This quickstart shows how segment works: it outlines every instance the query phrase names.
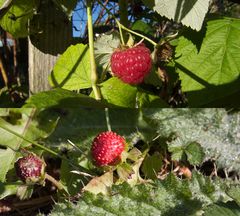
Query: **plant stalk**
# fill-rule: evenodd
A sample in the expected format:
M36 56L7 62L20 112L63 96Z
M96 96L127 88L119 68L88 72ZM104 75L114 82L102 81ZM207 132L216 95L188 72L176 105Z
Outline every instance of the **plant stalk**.
M120 27L128 32L129 32L142 38L145 40L146 40L152 44L152 45L156 46L158 44L149 38L145 36L130 29L124 26L120 23L118 22L120 21L116 20L117 24L121 26Z
M98 79L98 77L96 65L94 53L94 35L93 30L92 13L92 0L87 0L87 10L88 28L88 35L90 54L90 59L91 75L91 79L92 87L94 94L96 100L101 100L101 95L100 90L97 85Z
M120 22L122 25L128 27L129 23L128 18L128 0L119 0L119 8ZM124 43L123 42L124 45L127 40L127 33L126 31L122 31L123 40L125 41L123 41Z
M65 157L50 149L44 146L39 144L36 142L30 140L26 138L20 134L19 134L16 132L12 130L7 127L3 126L3 124L0 124L0 129L1 128L9 132L10 133L11 133L29 143L30 143L35 146L55 156L61 158L61 159L66 161L72 166L77 169L79 168L79 165L75 165L75 164ZM0 123L1 123L1 117L0 119ZM16 149L12 149L15 150L16 152ZM85 169L82 167L81 167L81 168Z
M106 10L108 14L112 15L112 16L115 20L117 24L120 29L122 28L122 29L126 30L126 31L138 36L146 40L152 44L152 45L156 46L158 44L149 38L145 36L130 29L125 26L121 23L119 21L109 9L99 0L96 1Z
M52 183L54 183L52 184L58 188L58 190L63 190L64 188L62 184L54 178L48 174L46 172L45 175L45 179L46 179Z

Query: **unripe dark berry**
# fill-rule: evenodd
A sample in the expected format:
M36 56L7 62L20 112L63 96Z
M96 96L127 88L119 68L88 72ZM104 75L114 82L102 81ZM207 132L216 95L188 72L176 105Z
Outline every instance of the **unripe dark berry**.
M44 181L45 169L46 165L45 162L38 157L32 154L29 154L28 156L18 159L15 164L15 168L17 176L24 182L28 184L35 184L37 183L42 184Z

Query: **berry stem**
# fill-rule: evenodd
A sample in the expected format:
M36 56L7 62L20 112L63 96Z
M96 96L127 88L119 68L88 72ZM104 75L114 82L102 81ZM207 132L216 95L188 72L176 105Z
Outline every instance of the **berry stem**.
M138 36L151 43L152 45L157 46L157 43L152 40L149 38L145 36L130 29L121 24L117 19L116 21L118 25L119 26L121 26L119 27L133 34Z
M122 45L125 45L125 42L123 34L122 29L120 25L118 25L120 36L120 38Z
M155 46L158 44L149 38L145 36L130 29L125 26L118 21L118 20L112 12L99 0L96 1L105 9L108 14L112 15L112 16L115 20L119 28L120 29L124 29L124 30L129 32L142 38L149 42L153 45ZM121 30L120 33L121 35Z
M59 189L57 190L63 190L64 188L64 187L61 183L51 176L49 174L45 173L45 179L47 179L49 181Z
M90 53L90 57L91 75L91 79L92 87L95 97L96 100L101 100L101 95L100 90L97 85L98 80L98 76L97 72L95 59L94 52L94 35L93 30L92 13L92 0L87 0L87 10L88 28L88 36Z
M105 108L105 114L106 122L108 130L109 131L111 131L111 127L109 113L109 109L107 108Z

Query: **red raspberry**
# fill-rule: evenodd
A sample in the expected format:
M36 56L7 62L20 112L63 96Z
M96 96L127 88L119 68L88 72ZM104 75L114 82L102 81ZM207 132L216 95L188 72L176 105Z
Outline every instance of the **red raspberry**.
M46 166L45 162L38 157L32 154L29 154L28 156L20 158L15 164L15 168L17 176L24 182L28 184L43 183L44 179L45 168Z
M119 49L114 52L111 57L111 67L113 74L123 81L124 82L130 84L138 84L142 82L144 78L151 70L152 66L151 53L150 51L143 43L132 48L130 48L123 50L119 50Z
M97 166L116 165L121 159L121 154L124 150L126 143L125 139L121 136L113 132L109 131L105 132L103 132L98 135L93 141L91 150L92 156L94 161Z

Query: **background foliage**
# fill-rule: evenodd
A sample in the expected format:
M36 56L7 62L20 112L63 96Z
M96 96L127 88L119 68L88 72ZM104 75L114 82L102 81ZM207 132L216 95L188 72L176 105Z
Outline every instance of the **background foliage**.
M239 53L240 42L238 37L240 25L238 13L240 5L227 1L194 1L190 3L186 1L150 1L130 0L124 12L119 11L119 4L115 1L107 1L103 3L96 1L92 1L93 25L95 36L94 46L98 77L97 86L102 94L103 107L107 103L111 106L134 108L143 107L217 107L236 107L240 104L236 99L239 95ZM52 88L59 88L72 91L76 96L76 105L82 102L77 100L79 92L90 97L95 97L92 92L93 82L91 77L90 56L87 43L88 37L86 23L86 2L47 0L41 1L33 0L29 2L19 1L2 1L0 22L3 32L8 32L19 42L30 35L31 42L42 52L60 56L49 76L49 82ZM118 24L115 20L123 16L128 17L128 23L121 23L131 31L131 41L137 43L143 37L147 46L151 49L154 62L153 70L141 85L133 86L124 83L116 78L111 78L112 74L109 65L111 55L121 42L117 30ZM11 106L21 106L27 97L24 79L28 78L26 65L22 68L16 60L10 63L7 57L2 57L8 66L14 63L14 67L10 66L3 68L3 80L6 87L1 90L2 105L14 102ZM80 21L73 21L73 29L80 32L81 38L74 38L69 42L73 45L68 47L69 39L56 42L58 53L53 53L53 47L45 47L44 42L48 38L58 35L62 35L61 28L55 28L71 21L73 14L78 14ZM51 97L52 91L44 93ZM53 12L58 18L52 17ZM26 46L20 50L26 50ZM124 92L130 92L125 96ZM4 45L6 51L7 44Z

